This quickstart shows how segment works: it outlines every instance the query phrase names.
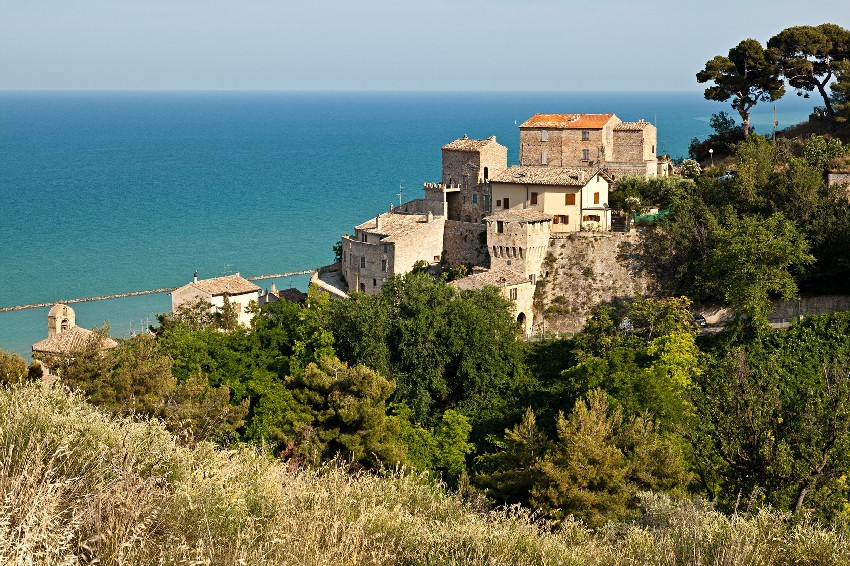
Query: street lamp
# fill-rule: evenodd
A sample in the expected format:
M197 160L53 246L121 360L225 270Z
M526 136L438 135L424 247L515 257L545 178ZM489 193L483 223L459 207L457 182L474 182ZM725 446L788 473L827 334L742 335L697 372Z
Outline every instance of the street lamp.
M713 148L710 148L709 151L711 161L711 165L713 168Z

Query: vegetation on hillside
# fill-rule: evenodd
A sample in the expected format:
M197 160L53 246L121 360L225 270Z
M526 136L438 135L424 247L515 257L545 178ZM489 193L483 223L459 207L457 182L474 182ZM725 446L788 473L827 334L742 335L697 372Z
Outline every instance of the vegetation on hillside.
M401 470L386 470L378 474L356 472L335 461L316 469L293 469L247 446L219 450L204 442L187 449L158 422L109 417L84 402L80 396L56 386L27 385L0 388L0 480L5 500L0 509L0 559L3 563L52 564L345 564L579 564L688 563L696 556L708 563L834 564L850 561L850 545L844 530L825 529L807 520L768 510L723 515L704 502L676 502L664 496L639 493L636 506L641 512L639 520L594 532L574 520L562 521L557 528L536 521L522 508L488 509L475 499L465 500L426 476Z

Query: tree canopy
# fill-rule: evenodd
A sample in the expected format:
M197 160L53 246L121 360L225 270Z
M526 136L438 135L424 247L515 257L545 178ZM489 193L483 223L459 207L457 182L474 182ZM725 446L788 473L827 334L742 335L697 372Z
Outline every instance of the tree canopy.
M709 100L724 101L731 99L732 108L738 112L741 118L744 135L749 135L750 125L750 111L758 102L773 101L782 97L784 93L784 85L780 77L780 66L769 57L766 51L756 39L747 39L729 50L728 56L716 56L705 64L705 68L696 75L699 83L714 82L705 91L705 98Z

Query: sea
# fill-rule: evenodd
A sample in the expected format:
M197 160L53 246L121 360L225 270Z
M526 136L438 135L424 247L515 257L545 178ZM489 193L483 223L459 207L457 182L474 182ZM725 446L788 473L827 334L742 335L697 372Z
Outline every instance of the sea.
M441 146L464 135L477 139L493 135L508 148L509 165L518 162L518 125L535 113L614 113L624 120L646 119L658 127L658 152L685 158L690 139L710 134L709 116L730 106L704 100L700 91L686 92L0 92L0 308L178 286L190 281L195 270L204 278L234 273L250 276L309 270L333 262L333 244L357 224L401 202L422 196L422 183L440 180ZM74 304L78 325L88 328L108 324L111 335L126 338L156 323L156 315L170 310L169 294L155 294ZM0 348L30 358L31 345L47 336L47 307L0 313ZM788 95L775 105L780 129L806 119L813 102ZM772 130L773 105L759 104L751 120L760 133ZM260 286L307 288L309 275L259 281Z

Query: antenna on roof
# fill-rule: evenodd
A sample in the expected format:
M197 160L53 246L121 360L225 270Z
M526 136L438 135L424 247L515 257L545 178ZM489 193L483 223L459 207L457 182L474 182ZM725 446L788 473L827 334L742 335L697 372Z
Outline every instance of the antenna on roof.
M401 180L399 184L399 191L398 195L399 199L399 206L403 205L402 204L403 190L403 180Z

